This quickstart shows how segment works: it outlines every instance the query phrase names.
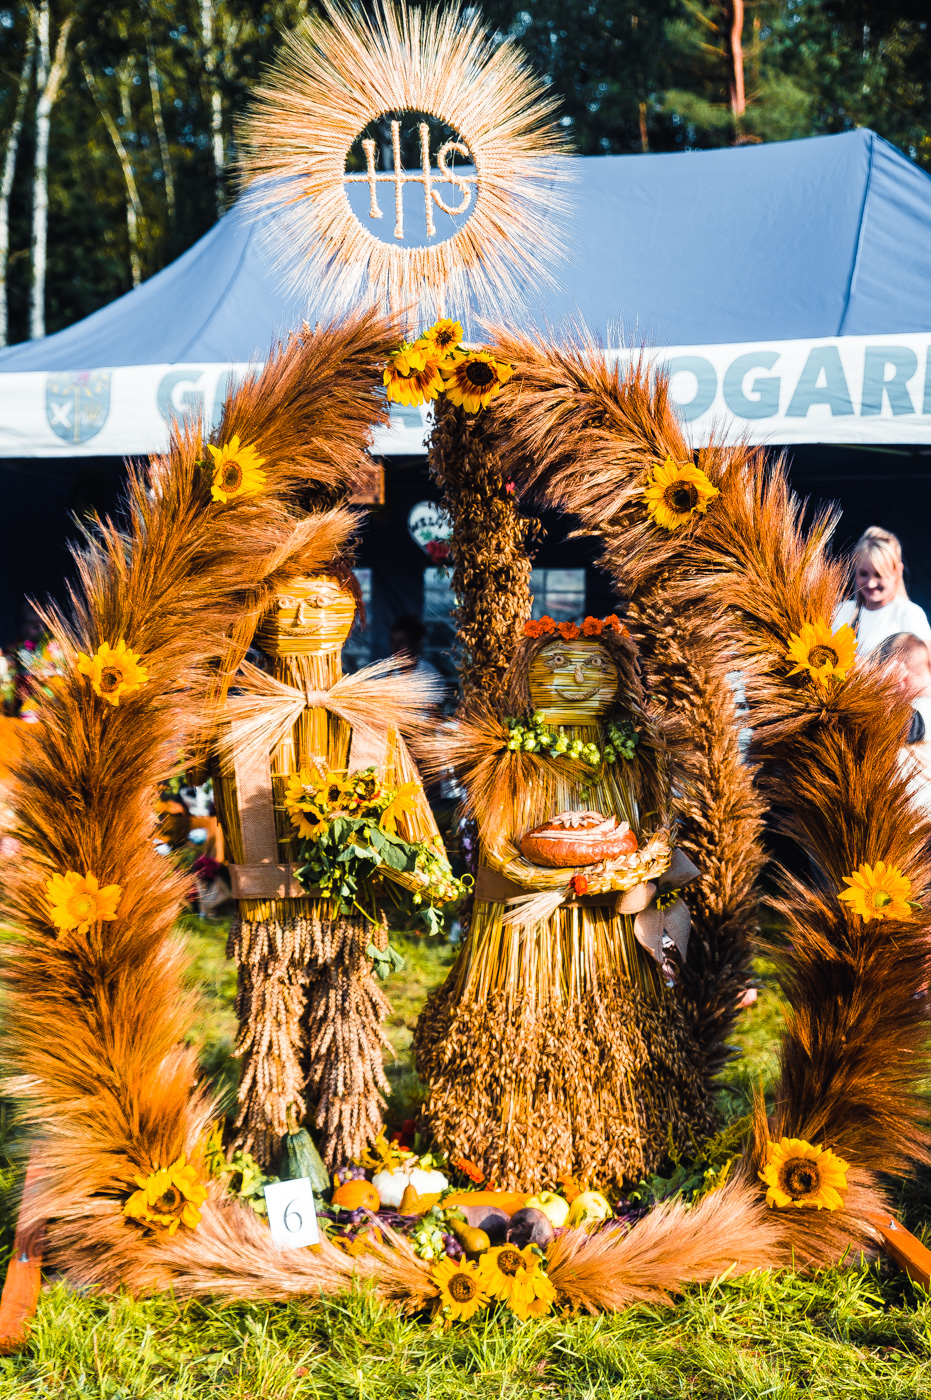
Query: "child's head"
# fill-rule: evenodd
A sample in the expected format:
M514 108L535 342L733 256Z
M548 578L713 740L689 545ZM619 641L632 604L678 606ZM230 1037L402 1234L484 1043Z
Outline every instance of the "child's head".
M926 643L912 633L900 632L884 640L877 650L878 658L895 666L900 689L910 699L931 694L931 653Z

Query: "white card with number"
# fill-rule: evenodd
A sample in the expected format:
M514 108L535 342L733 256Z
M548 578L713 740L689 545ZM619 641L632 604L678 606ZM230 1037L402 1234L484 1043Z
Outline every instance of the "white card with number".
M298 1179L268 1184L264 1188L269 1223L273 1240L279 1249L299 1248L320 1243L311 1183L308 1177Z

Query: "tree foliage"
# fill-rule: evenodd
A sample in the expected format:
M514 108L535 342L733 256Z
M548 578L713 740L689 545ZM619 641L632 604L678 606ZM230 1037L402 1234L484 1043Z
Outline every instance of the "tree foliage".
M894 7L877 0L487 0L482 10L498 36L513 35L562 98L564 124L583 155L700 149L743 142L788 139L870 126L931 171L931 15L926 0L899 0ZM53 42L70 16L68 70L52 115L46 325L51 332L84 316L166 265L206 231L234 196L235 121L263 67L273 57L282 33L315 6L312 0L50 0ZM9 339L28 336L37 83L34 62L10 201ZM23 55L39 0L0 1L0 160L16 111Z

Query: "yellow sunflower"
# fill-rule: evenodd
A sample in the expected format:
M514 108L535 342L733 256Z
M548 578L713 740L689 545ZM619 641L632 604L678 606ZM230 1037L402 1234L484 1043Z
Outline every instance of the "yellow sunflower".
M433 344L422 339L412 344L406 342L389 356L389 362L383 375L388 401L415 407L437 398L443 390L443 380L438 363L439 351Z
M720 494L703 470L690 463L678 463L668 455L662 464L656 463L653 468L652 479L644 494L648 512L657 525L669 531L673 531L688 523L694 516L705 513L710 502Z
M120 885L111 885L100 889L98 878L88 871L83 877L77 872L68 872L64 876L56 875L46 881L49 895L49 907L52 921L61 932L76 930L80 933L88 932L92 924L114 920L122 891Z
M768 1188L766 1198L767 1204L781 1209L791 1207L835 1210L843 1208L842 1192L847 1190L846 1174L849 1165L829 1149L814 1146L805 1140L782 1137L778 1142L771 1140L767 1145L766 1165L759 1175Z
M543 1271L541 1256L529 1245L521 1250L510 1243L487 1250L478 1263L478 1271L482 1284L489 1296L502 1301L521 1318L544 1315L555 1301L556 1290Z
M475 1265L468 1260L454 1261L447 1258L431 1269L431 1276L439 1288L440 1304L448 1323L458 1319L467 1320L488 1304L488 1296Z
M418 784L414 782L409 782L403 784L396 790L389 803L380 816L379 826L383 830L390 833L396 833L398 820L416 808L418 789Z
M96 694L115 707L123 696L137 690L148 681L148 670L139 664L141 656L129 648L122 638L112 649L108 642L101 643L93 657L79 651L77 659L78 673L89 677Z
M327 826L326 816L316 804L320 796L318 781L307 769L302 769L299 773L290 775L287 781L284 806L299 837L310 839L316 838Z
M174 1164L165 1168L158 1168L148 1176L138 1176L134 1178L140 1189L133 1193L126 1202L123 1209L124 1214L145 1224L165 1228L171 1237L181 1224L194 1230L202 1217L198 1207L205 1201L207 1193L194 1167L187 1164L183 1153Z
M845 624L833 632L829 624L823 618L813 623L805 623L798 634L791 634L786 659L796 663L789 675L807 671L815 681L823 685L831 679L844 680L854 663L856 647L856 635L853 629Z
M447 319L440 319L425 332L421 339L434 347L440 356L444 358L456 350L462 340L463 330L460 322Z
M211 494L214 501L225 503L231 498L260 493L266 483L266 473L260 469L266 459L260 456L253 445L240 446L239 435L235 435L220 448L209 445L209 450L214 460L214 470Z
M897 867L880 860L873 866L861 864L853 875L842 877L849 887L837 896L866 921L873 919L910 920L918 906L910 900L912 890L911 881Z
M446 382L446 394L450 402L472 413L476 413L487 406L514 373L514 365L498 360L488 351L451 354L439 367Z
M542 1269L542 1265L538 1265L536 1269L530 1273L523 1288L512 1296L508 1306L522 1320L544 1316L549 1312L556 1300L556 1289Z

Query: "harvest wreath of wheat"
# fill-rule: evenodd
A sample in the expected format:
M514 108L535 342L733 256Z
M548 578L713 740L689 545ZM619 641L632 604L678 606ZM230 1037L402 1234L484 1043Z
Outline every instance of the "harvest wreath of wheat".
M77 547L71 608L46 614L67 663L18 764L14 801L21 854L5 888L8 1082L32 1128L32 1170L22 1209L21 1240L45 1234L47 1257L73 1284L240 1299L332 1294L367 1281L385 1301L465 1320L495 1300L530 1318L561 1305L595 1312L658 1299L730 1269L824 1266L887 1245L923 1268L920 1246L892 1223L883 1176L900 1177L931 1156L918 1087L926 1072L923 989L927 973L928 824L914 815L898 753L905 708L883 670L855 660L849 638L831 628L846 572L829 554L830 512L805 527L782 464L745 447L690 450L661 380L636 365L622 375L594 343L522 338L502 323L481 351L461 346L461 328L445 320L399 352L400 323L366 312L292 336L227 402L215 433L177 427L170 452L130 475L122 520L94 522ZM432 463L447 495L464 644L464 708L438 739L426 697L389 669L343 679L337 657L353 612L347 566L355 520L342 504L386 405L380 389L435 399ZM362 927L315 853L349 814L375 808L387 887L439 909L458 892L422 793L420 770L458 768L483 849L467 941L447 983L425 1008L416 1042L432 1150L413 1154L380 1134L380 994ZM778 910L791 937L778 954L790 1008L773 1111L762 1106L714 1189L630 1220L612 1207L673 1136L710 1130L709 1098L751 944L764 802L810 857L809 876L785 876ZM175 925L185 886L148 840L155 791L181 765L208 760L219 777L242 910L233 943L240 979L241 1112L218 1131L221 1109L198 1078ZM595 538L626 613L573 627L529 621L526 511L535 501L571 512ZM328 1199L315 1246L280 1249L265 1220L229 1188L233 1148L283 1154L279 1173ZM599 865L547 866L529 858L554 832L567 850L593 830L581 793L627 820L597 819L618 845ZM533 1104L541 1028L547 1033L553 1136L510 1129ZM728 671L744 675L754 767L740 760ZM603 1057L602 1101L596 1105L574 1074L580 1046ZM652 1079L669 1087L665 1101L610 1096L616 1083ZM636 1045L603 1010L607 992L626 998ZM467 1035L483 1011L507 1033L506 1043ZM267 676L243 664L254 637L274 663ZM673 978L660 973L665 928L678 938ZM491 547L514 582L504 597L483 551ZM582 697L577 739L562 712ZM577 1188L561 1213L558 1173ZM450 1188L453 1165L470 1183Z

